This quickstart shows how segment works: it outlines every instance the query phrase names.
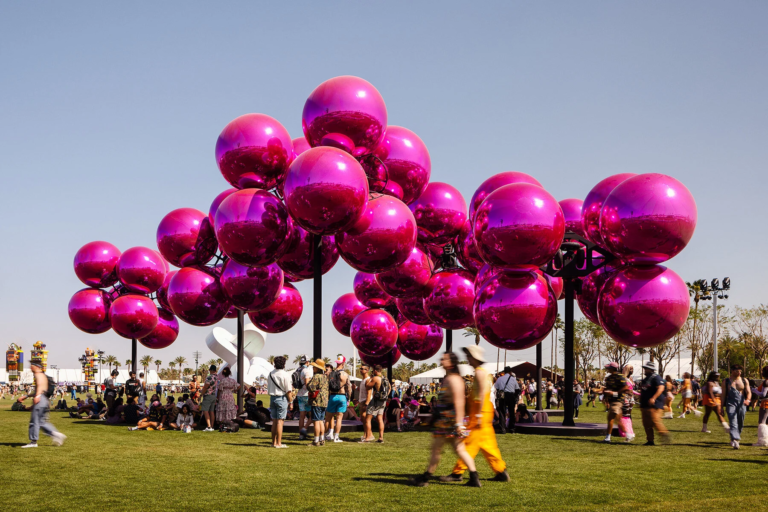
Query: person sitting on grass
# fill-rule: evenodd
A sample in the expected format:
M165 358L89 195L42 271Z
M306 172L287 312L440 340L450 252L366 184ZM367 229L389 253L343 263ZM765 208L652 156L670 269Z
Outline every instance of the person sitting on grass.
M401 425L401 406L398 398L392 398L387 406L385 414L386 426L391 429L395 429L395 427L398 432L402 432Z
M342 421L349 420L355 421L359 421L358 415L355 409L356 407L356 400L352 400L348 405L347 410L343 413L342 417Z
M12 411L25 411L30 410L23 403L24 399L27 398L26 395L22 395L24 396L19 397L13 404L11 408Z
M403 417L401 421L401 428L404 430L410 430L414 428L421 423L421 419L419 416L419 403L415 400L411 400L404 409L403 413Z
M105 422L108 424L114 425L118 424L122 422L122 415L124 408L123 401L123 397L118 397L108 409L106 414L106 418Z
M176 418L179 413L179 409L176 407L175 400L173 396L169 395L166 400L166 404L164 407L165 411L164 428L172 428L170 425L176 421Z
M162 425L165 414L165 410L161 405L159 401L155 401L151 404L148 416L141 419L135 427L129 427L129 431L142 430L163 430Z
M516 422L521 423L533 423L534 419L533 415L527 408L526 404L522 403L518 405L516 415Z
M125 424L131 425L135 425L139 422L139 417L140 409L136 403L135 397L128 397L127 403L123 407L123 417Z
M174 421L170 423L170 427L175 430L179 430L185 433L190 433L198 424L194 421L194 417L189 408L185 403Z
M266 428L266 423L272 420L270 410L264 407L262 399L254 402L254 403L246 407L247 414L247 418L242 419L238 422L244 427L248 427L256 429L262 428ZM254 397L255 395L256 387L251 388L254 392Z

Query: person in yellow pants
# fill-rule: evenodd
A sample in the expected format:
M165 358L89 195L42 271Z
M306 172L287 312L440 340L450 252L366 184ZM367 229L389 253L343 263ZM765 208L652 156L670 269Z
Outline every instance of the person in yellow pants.
M485 360L483 347L475 345L462 348L467 355L469 364L475 368L475 377L468 400L469 420L467 427L470 433L465 442L465 447L470 457L475 458L478 452L482 452L492 469L496 474L492 481L508 482L510 478L506 470L506 464L501 456L493 427L494 409L490 399L491 378L487 371L481 367ZM461 460L458 460L451 474L440 478L444 482L461 482L467 467Z

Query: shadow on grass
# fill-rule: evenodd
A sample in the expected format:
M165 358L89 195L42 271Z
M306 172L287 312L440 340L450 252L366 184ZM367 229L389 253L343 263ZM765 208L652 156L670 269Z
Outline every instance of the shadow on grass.
M25 443L17 442L18 443L10 442L3 442L5 443L0 443L0 446L19 447L25 445Z
M760 465L768 465L768 460L757 460L737 459L707 459L707 460L719 462L731 462L746 463L750 463Z
M368 477L353 477L352 481L367 481L380 483L395 484L410 486L414 485L408 480L414 475L410 474L380 473L373 473ZM440 484L440 482L436 480L430 481L430 485L435 484Z

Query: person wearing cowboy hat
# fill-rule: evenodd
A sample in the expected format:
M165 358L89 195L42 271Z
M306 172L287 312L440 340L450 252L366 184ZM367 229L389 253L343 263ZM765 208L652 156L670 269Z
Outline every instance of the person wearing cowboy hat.
M490 399L490 389L492 385L492 379L489 374L481 365L486 362L483 346L471 345L463 348L469 363L475 370L475 377L468 396L468 417L469 421L467 428L471 431L465 442L465 447L469 456L473 459L481 452L495 473L494 481L509 482L510 478L506 470L506 464L502 458L499 450L493 425L494 409ZM451 474L440 478L443 482L461 482L467 467L459 457ZM477 477L476 473L469 478Z
M342 418L347 409L347 398L351 392L349 376L343 369L346 363L346 357L340 354L335 362L336 369L331 372L328 377L329 393L329 399L326 411L326 427L327 433L324 439L337 443L344 442L339 438L342 422Z
M611 443L611 435L615 421L620 430L622 428L621 424L616 420L622 416L623 397L629 390L626 378L620 372L619 364L615 362L610 362L605 365L605 369L608 373L605 382L605 388L604 393L608 404L607 423L607 434L603 442ZM632 439L627 437L628 443Z
M328 380L324 373L325 369L325 362L320 358L309 364L313 368L314 374L310 382L306 385L308 392L308 403L311 409L311 418L313 422L314 430L314 439L310 446L321 446L325 444L324 433L325 435L325 414L328 403L329 391Z
M665 383L661 376L656 373L656 366L654 362L648 360L643 366L644 378L641 382L640 387L640 402L642 421L647 438L646 446L654 446L654 428L658 433L667 442L669 438L669 434L661 420L662 411L665 403L664 391L665 387Z

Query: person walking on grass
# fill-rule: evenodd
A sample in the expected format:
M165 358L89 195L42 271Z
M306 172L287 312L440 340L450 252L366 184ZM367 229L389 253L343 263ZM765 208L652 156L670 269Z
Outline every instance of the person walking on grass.
M203 431L208 432L213 432L215 423L215 414L216 400L218 388L217 383L218 385L217 369L215 365L211 365L209 368L209 375L206 377L202 392L203 398L201 407L207 426Z
M733 365L730 376L725 382L725 409L728 417L730 428L731 447L739 450L746 409L750 404L752 397L751 389L748 382L742 376L742 367L739 365Z
M646 446L654 446L654 428L666 443L668 443L670 438L667 430L661 420L662 409L664 409L666 400L665 393L665 382L656 371L656 367L654 362L650 361L643 365L644 377L640 385L640 402L642 422L647 438Z
M297 398L299 410L299 440L303 440L307 439L307 431L309 426L311 415L311 409L308 403L308 391L306 387L307 383L313 378L313 370L307 363L306 356L301 356L299 363L299 368L297 368L291 378L293 388L297 390Z
M730 432L730 427L723 417L721 400L722 390L720 383L720 376L718 372L713 371L708 374L707 381L703 387L702 402L705 408L701 433L711 433L708 429L708 420L713 411L726 432Z
M289 396L291 388L291 378L285 370L286 358L282 356L276 356L273 362L275 369L269 374L267 388L270 399L270 413L272 421L271 432L273 448L287 448L288 446L282 443L283 425L287 415L289 402Z
M520 389L515 376L510 367L505 367L503 376L498 379L495 384L499 405L499 425L501 434L510 433L515 434L515 410L519 395ZM507 414L509 418L507 421Z
M60 433L49 420L50 397L54 395L55 389L53 379L50 378L43 372L42 365L39 361L32 361L31 366L35 382L35 393L32 406L29 427L29 438L30 442L21 448L38 448L39 433L42 428L44 434L52 438L52 441L55 446L61 446L66 438L64 434Z
M360 367L360 371L362 379L359 384L358 391L358 405L360 413L360 419L363 424L364 433L360 441L363 442L371 442L375 440L371 428L371 424L367 420L367 408L372 398L372 390L366 386L370 379L369 374L370 369L368 365L364 363Z
M605 368L608 373L605 380L605 388L604 392L608 404L607 419L607 433L604 442L611 443L611 435L615 422L621 431L624 431L619 419L623 416L622 408L624 400L624 396L629 390L626 378L619 371L619 365L615 362L610 362L605 365ZM634 438L633 434L626 437L627 442L631 442Z
M337 368L328 375L329 399L326 411L326 422L329 426L325 439L337 443L343 442L339 437L342 424L342 418L347 409L347 398L350 392L349 388L350 384L349 375L342 369L346 363L346 358L340 354L335 362ZM333 423L335 419L335 426L332 430L330 427Z
M314 374L307 386L308 394L308 403L311 408L311 415L313 423L314 433L314 439L310 446L323 446L325 443L324 433L325 427L325 414L328 403L328 380L324 374L325 370L325 364L321 358L310 364L312 365Z
M685 415L690 412L694 413L697 417L703 414L695 408L693 404L694 402L694 393L693 382L689 373L685 372L683 376L683 381L681 389L682 397L682 407L683 411L678 418L685 418Z
M371 392L372 397L366 411L366 434L370 433L372 439L372 422L375 417L378 420L379 436L377 443L384 443L383 439L385 423L384 417L387 401L391 388L389 381L382 377L382 371L383 369L381 365L374 365L374 376L367 381L366 386ZM362 440L363 443L372 441Z
M757 393L754 394L753 401L759 402L759 412L757 429L758 441L752 446L768 446L768 366L764 366L761 371L762 380L760 382L757 387Z

